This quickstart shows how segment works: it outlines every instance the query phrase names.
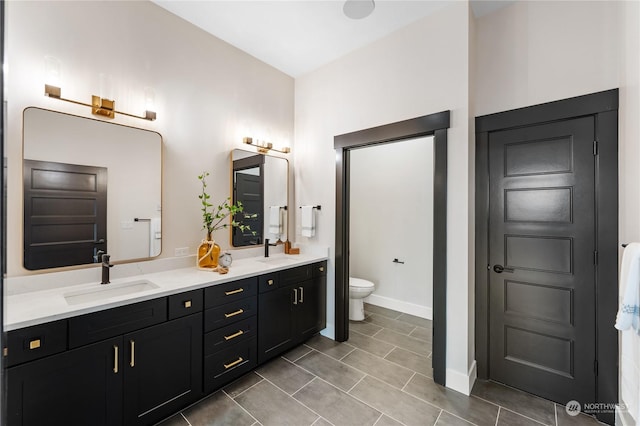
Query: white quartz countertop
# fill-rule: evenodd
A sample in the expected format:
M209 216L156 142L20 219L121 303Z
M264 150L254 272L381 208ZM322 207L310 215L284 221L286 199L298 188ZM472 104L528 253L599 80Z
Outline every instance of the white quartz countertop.
M110 284L102 285L97 281L88 283L65 286L56 285L54 288L11 294L5 297L6 306L5 311L4 330L8 331L89 313L197 289L303 265L328 259L326 254L310 253L302 253L297 255L274 254L268 258L260 257L243 258L234 260L227 274L198 270L195 266L183 268L147 273L112 279ZM130 294L111 296L84 303L69 304L65 298L68 294L121 285L144 280L150 282L158 287ZM27 281L28 277L20 277L20 281ZM118 269L117 265L112 270Z

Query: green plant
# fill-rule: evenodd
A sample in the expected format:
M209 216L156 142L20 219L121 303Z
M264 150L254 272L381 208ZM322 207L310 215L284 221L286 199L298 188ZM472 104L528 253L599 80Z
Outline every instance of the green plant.
M241 231L250 230L250 227L239 222L234 219L237 213L243 212L244 208L241 202L231 203L231 197L228 197L222 204L215 206L209 202L211 197L206 191L206 178L210 174L204 171L198 178L202 184L202 193L197 197L201 200L202 208L201 208L203 219L203 229L205 229L209 238L214 231L231 226L239 228ZM231 215L231 222L224 221ZM249 217L255 217L258 216L254 214ZM255 235L255 231L251 232Z

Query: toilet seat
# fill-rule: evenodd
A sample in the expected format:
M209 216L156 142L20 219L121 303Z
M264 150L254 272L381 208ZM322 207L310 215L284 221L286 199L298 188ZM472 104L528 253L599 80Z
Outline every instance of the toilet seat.
M374 288L374 284L370 281L359 278L351 277L349 279L349 285L350 287L366 289L370 289Z

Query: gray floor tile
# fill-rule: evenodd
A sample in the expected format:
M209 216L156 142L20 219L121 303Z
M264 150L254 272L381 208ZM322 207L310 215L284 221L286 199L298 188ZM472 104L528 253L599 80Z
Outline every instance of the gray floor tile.
M473 426L473 424L468 422L445 411L443 411L437 421L435 426Z
M369 425L373 425L378 419L381 413L365 404L359 401L342 391L319 379L314 380L292 396L298 400L318 414L329 421L336 426Z
M315 421L312 426L333 426L330 422L325 419L324 419L321 417L319 417L318 420Z
M177 414L156 425L157 426L189 426L189 424L181 414Z
M586 425L584 426L597 425L604 425L601 423L594 417L583 414L579 414L576 416L571 416L567 413L564 405L556 404L557 426L579 426Z
M382 330L382 327L378 326L374 324L363 321L349 321L349 330L358 332L365 335L372 336Z
M397 332L403 334L409 335L416 327L416 326L377 314L370 314L365 320L365 322L377 325Z
M424 341L401 334L387 329L383 329L375 335L375 338L387 342L416 353L427 356L431 350L431 344L429 344Z
M410 381L404 389L404 391L413 395L475 424L479 426L494 426L498 413L498 406L474 397L470 397L437 384L430 378L416 374Z
M226 386L224 390L231 398L235 398L239 394L243 392L252 386L264 379L259 376L253 371L248 373Z
M399 422L383 414L375 424L375 426L404 426Z
M404 313L402 313L397 319L404 322L417 326L429 329L433 328L432 327L432 320L427 319L412 315Z
M352 366L357 369L366 373L400 389L404 386L415 373L410 370L393 363L364 351L357 349L342 360L345 363Z
M282 356L286 359L293 362L305 355L309 353L312 349L309 347L305 345L301 345L287 352L283 355Z
M236 398L235 401L237 402L263 425L268 426L272 425L277 426L291 425L292 426L301 426L310 425L316 421L318 416L293 398L266 381L262 381Z
M377 314L385 316L394 319L398 318L402 314L401 312L371 304L365 302L364 307L365 312Z
M420 327L416 327L410 334L409 332L409 336L425 341L430 342L432 342L432 331L429 329L424 328Z
M481 380L476 380L472 394L511 410L522 414L545 424L555 424L555 414L554 403L506 386L494 382Z
M253 418L229 397L220 390L196 405L182 412L192 426L243 425L250 426L257 420Z
M353 346L378 356L383 357L391 351L395 346L391 344L375 339L369 336L364 335L350 329L348 343Z
M354 347L346 343L340 343L328 338L321 335L316 335L307 341L306 345L311 347L325 354L337 359L341 359L342 358L354 349Z
M401 348L395 347L389 354L385 356L385 359L392 362L414 371L429 377L433 377L432 361L429 357L411 352Z
M359 372L343 363L318 352L314 351L295 362L310 372L343 390L347 391L353 387L365 374Z
M408 426L416 425L418 426L433 425L440 413L440 409L367 375L350 393L352 395L392 418Z
M309 373L287 360L278 357L270 361L256 370L258 374L271 382L289 394L292 394L314 379L315 376Z
M541 426L540 423L531 419L520 415L504 408L501 408L496 425L497 426Z

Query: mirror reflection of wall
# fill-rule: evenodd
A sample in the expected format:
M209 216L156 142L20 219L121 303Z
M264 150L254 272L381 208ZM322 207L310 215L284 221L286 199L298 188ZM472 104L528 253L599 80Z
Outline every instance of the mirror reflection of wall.
M251 227L251 231L243 232L236 228L232 228L232 246L238 247L263 244L265 239L272 241L287 241L288 215L287 203L288 197L288 161L283 158L260 154L253 152L236 149L232 153L233 189L233 202L240 201L244 204L244 212L236 219ZM249 216L256 214L255 219Z
M350 179L349 262L350 276L365 279L374 283L375 291L365 302L432 320L433 290L433 136L414 139L351 150L350 156Z
M75 228L84 221L85 232L81 235L65 234L62 228L71 226L70 218L58 219L55 239L62 242L66 238L92 245L89 257L70 263L74 265L93 263L97 260L92 256L99 248L109 253L113 262L148 258L160 255L162 238L161 226L162 139L160 133L37 108L31 107L24 110L23 145L23 155L26 171L33 160L54 168L61 164L87 168L100 168L106 170L106 181L103 188L106 193L106 236L97 224L88 226L95 219L93 214L82 215L80 211L71 211ZM28 233L30 243L42 246L53 243L49 225L49 236L42 227L32 226L24 231L25 238ZM30 269L41 269L26 262L28 248L25 243L25 268ZM77 203L81 191L77 195L64 195ZM50 184L59 175L47 173ZM45 267L64 266L61 264L53 264Z

